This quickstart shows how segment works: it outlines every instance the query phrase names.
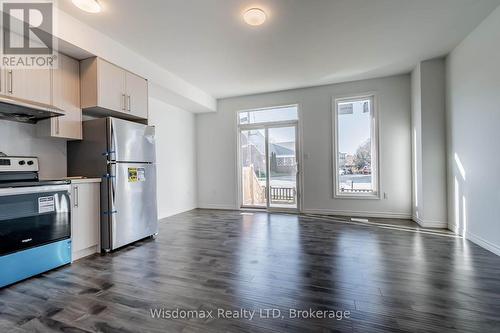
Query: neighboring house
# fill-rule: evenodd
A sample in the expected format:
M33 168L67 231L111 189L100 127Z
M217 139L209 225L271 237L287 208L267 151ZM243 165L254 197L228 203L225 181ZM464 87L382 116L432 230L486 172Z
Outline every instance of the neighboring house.
M295 143L290 143L270 144L270 156L271 154L270 167L272 172L281 173L289 173L295 171L296 163L295 150L288 147L294 147Z
M266 166L265 161L265 140L263 134L257 131L252 133L250 137L242 135L240 139L241 149L242 166L248 166L252 165L258 177L262 174L265 174ZM270 144L270 168L273 173L288 173L294 170L296 165L295 148L295 142L284 142L279 144L273 143Z

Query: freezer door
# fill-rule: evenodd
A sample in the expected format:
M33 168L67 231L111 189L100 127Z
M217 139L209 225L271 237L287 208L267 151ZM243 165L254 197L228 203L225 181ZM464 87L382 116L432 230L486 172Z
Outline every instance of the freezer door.
M154 127L136 123L130 121L114 118L108 118L109 124L109 159L113 161L128 162L155 162L155 150Z
M130 243L157 233L158 231L158 225L156 195L156 170L154 164L131 163L114 163L110 165L110 191L109 195L110 199L109 212L106 213L110 215L111 250L115 249Z

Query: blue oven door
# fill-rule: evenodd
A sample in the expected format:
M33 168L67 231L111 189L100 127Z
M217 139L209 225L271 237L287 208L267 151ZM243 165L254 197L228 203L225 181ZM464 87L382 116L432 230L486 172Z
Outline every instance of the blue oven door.
M0 189L0 257L36 247L66 239L70 239L70 232L71 228L70 219L70 185L53 185L51 186L38 186L22 188L6 188Z

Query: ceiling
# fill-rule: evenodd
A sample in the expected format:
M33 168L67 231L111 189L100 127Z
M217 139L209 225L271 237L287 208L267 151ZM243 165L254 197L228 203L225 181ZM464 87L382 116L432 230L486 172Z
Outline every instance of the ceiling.
M88 14L79 10L68 0L59 2L59 6L65 11L217 98L312 86L409 72L418 61L446 55L495 8L500 4L500 0L144 0L99 0L105 9L99 14ZM268 13L268 21L261 27L252 27L243 23L241 14L244 10L258 5Z

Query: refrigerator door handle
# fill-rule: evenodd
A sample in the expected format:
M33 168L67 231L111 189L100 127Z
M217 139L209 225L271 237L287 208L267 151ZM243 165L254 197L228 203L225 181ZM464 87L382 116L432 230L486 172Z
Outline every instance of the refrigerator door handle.
M102 213L106 216L108 228L109 250L114 249L114 245L115 235L116 230L115 215L117 212L115 208L116 207L115 203L116 179L116 164L108 164L109 172L106 176L107 181L108 185L108 204L107 211Z

